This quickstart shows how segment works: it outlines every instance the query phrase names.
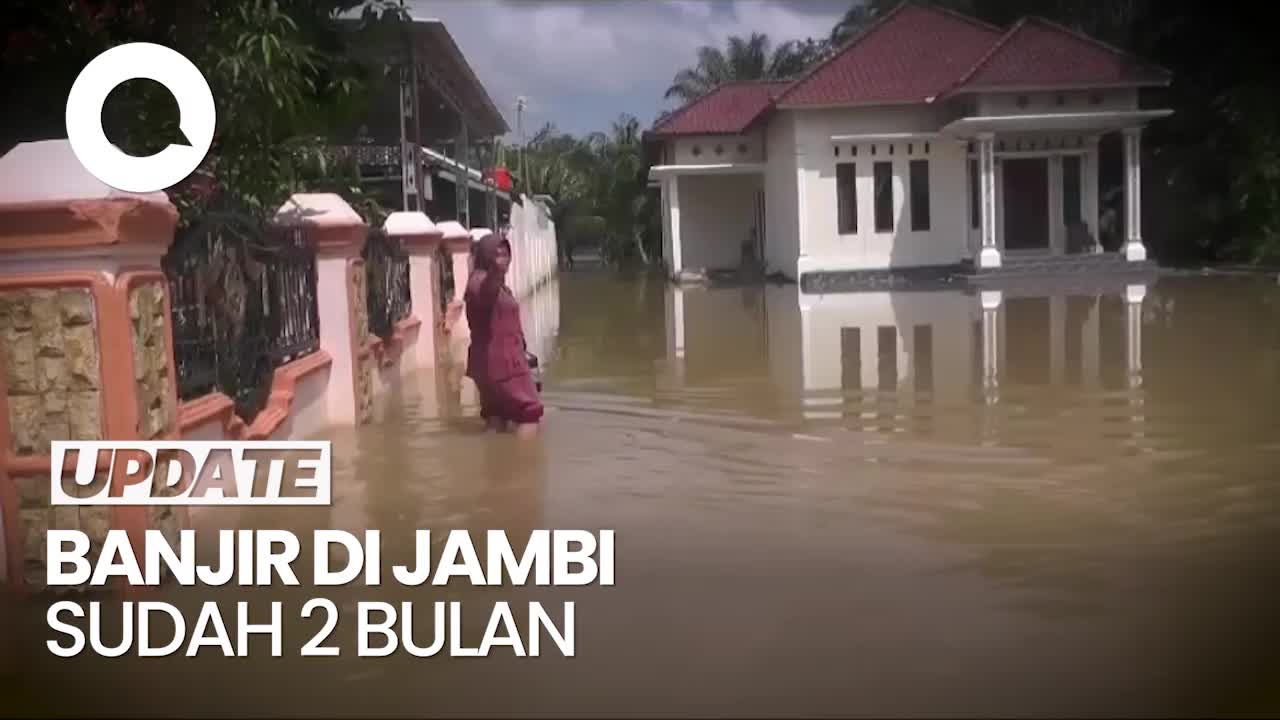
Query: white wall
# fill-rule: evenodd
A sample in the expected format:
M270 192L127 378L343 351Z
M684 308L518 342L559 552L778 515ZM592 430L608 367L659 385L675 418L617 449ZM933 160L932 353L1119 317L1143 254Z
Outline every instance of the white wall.
M767 150L768 162L765 175L766 205L766 227L764 257L768 271L781 273L793 280L797 279L797 261L800 245L800 224L795 111L784 111L775 115L767 127Z
M738 175L698 175L682 176L679 180L680 231L682 267L686 269L720 269L735 268L740 265L743 243L751 240L751 231L756 222L754 207L756 193L764 187L762 177L755 174Z
M875 154L871 155L871 144L859 144L856 156L851 156L852 142L839 143L841 156L837 159L832 136L880 133L935 132L943 118L941 108L921 106L810 111L798 116L796 133L801 152L798 157L802 214L800 273L816 269L842 270L953 264L966 257L965 147L957 142L934 138L874 142ZM838 231L836 180L836 163L851 161L857 164L858 233L841 236ZM930 230L917 232L911 230L908 166L911 160L928 159L930 175ZM875 232L873 163L887 161L893 164L894 232ZM906 153L910 142L913 154Z
M1077 113L1138 110L1138 92L1132 88L1117 88L1094 91L980 93L976 98L977 111L980 116L1002 116L1059 113ZM1020 97L1028 101L1025 107L1019 107ZM1094 104L1092 100L1096 94L1102 102ZM1058 105L1059 96L1064 101Z
M696 165L734 163L755 163L764 161L764 136L761 131L742 135L695 136L678 138L671 145L671 159L676 164L692 164Z

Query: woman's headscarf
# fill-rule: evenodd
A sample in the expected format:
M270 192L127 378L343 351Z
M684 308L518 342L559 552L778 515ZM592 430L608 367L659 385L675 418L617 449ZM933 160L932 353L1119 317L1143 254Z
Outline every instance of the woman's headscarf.
M507 239L499 235L491 233L484 236L474 244L475 267L480 270L489 270L493 268L499 249L504 247L511 255L511 246Z

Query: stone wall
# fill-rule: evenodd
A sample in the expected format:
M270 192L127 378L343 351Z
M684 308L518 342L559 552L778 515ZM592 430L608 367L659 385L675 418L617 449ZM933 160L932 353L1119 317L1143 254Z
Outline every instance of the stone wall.
M165 319L165 288L160 280L136 284L129 292L128 305L132 338L139 438L146 440L160 439L173 430L176 419L175 397L171 383L168 340ZM174 547L177 543L177 531L183 527L182 518L174 506L151 506L146 509L147 528L160 530ZM175 495L171 488L161 488L164 474L158 471L153 478L153 495ZM162 574L167 578L168 570L163 569Z
M366 269L364 261L353 261L349 266L349 285L352 295L352 309L356 355L356 373L355 382L357 422L363 424L373 420L373 375L375 368L375 358L371 350L371 335L369 331L368 292Z
M52 441L69 439L94 440L102 438L100 359L96 339L95 305L89 289L72 288L56 290L32 289L0 292L0 333L5 361L11 449L16 456L48 455Z
M21 569L25 583L32 591L46 590L47 534L50 529L67 530L83 530L90 540L89 561L95 563L112 521L111 507L97 507L51 506L49 476L43 475L18 477L14 479L19 499L18 515L23 532L23 565ZM59 590L83 590L89 588L87 584L73 588L59 588Z
M132 333L134 364L138 413L138 432L140 439L148 440L157 439L172 429L176 418L176 411L170 376L169 352L165 320L165 290L160 281L140 283L130 290L128 301Z

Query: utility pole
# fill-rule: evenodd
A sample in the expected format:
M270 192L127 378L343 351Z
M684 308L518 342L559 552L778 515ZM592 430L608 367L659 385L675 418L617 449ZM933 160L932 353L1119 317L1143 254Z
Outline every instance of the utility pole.
M520 138L520 146L519 169L520 177L523 189L528 190L529 186L525 171L526 140L523 127L523 113L527 105L527 97L521 96L516 99L517 123L517 131Z
M400 70L400 133L402 180L402 209L406 211L421 210L422 200L420 196L419 165L420 124L418 118L418 82L415 50L412 43L412 30L408 30L404 38L404 64ZM399 0L402 11L407 12L405 0Z

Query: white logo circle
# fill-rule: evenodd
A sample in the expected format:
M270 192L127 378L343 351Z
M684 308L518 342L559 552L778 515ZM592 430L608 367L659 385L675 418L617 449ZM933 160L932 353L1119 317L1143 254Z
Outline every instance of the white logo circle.
M167 47L150 43L133 43L113 47L92 60L78 76L70 91L66 108L66 129L73 152L88 171L107 185L125 192L148 193L167 189L189 176L203 161L211 146L216 122L216 112L210 87L201 72L186 57ZM176 99L179 110L179 128L189 145L171 144L159 153L144 158L127 155L108 140L102 127L102 108L110 92L122 83L134 79L150 79L163 85Z

